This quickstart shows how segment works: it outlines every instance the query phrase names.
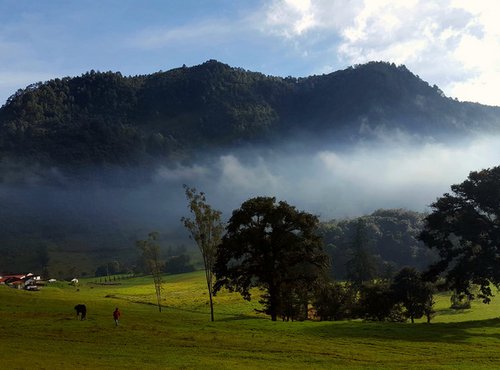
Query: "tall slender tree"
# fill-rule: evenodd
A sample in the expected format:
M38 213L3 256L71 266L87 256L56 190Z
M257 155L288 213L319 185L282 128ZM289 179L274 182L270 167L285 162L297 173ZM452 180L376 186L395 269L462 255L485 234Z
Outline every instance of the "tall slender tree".
M358 289L363 283L374 279L376 272L376 267L372 256L367 249L366 226L363 220L359 219L354 232L354 237L352 243L351 242L352 254L351 258L347 263L347 271L348 279L352 281Z
M159 232L152 232L148 234L148 239L144 240L140 240L136 242L137 247L141 250L143 259L145 263L153 277L159 312L161 312L161 301L163 286L162 273L164 265L160 258L160 249L159 245L157 241L159 237Z
M185 193L188 203L188 208L192 214L192 218L182 217L181 220L190 233L190 237L195 241L199 248L202 255L209 298L211 321L214 321L213 294L213 280L214 275L213 271L218 245L220 244L224 227L221 221L221 212L212 208L207 202L204 192L197 192L195 188L191 188L184 184Z

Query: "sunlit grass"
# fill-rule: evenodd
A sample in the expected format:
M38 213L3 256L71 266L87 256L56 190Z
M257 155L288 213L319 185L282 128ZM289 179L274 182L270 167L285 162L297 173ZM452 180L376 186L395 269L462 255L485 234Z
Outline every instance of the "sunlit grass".
M441 294L436 297L437 314L433 324L370 323L358 321L332 322L274 322L253 312L259 306L257 297L251 302L243 301L239 295L223 292L215 297L215 323L210 322L208 301L203 272L165 277L163 311L158 313L152 277L144 277L118 281L120 285L105 285L93 284L92 279L84 280L78 288L63 283L34 292L19 291L0 285L0 367L7 369L41 368L52 369L132 368L137 369L181 368L313 368L334 368L338 367L361 368L495 368L500 360L500 320L496 318L500 308L499 300L495 299L489 306L474 302L471 309L457 312L449 310L449 295ZM73 308L76 303L85 303L88 308L88 320L78 322ZM121 325L115 328L111 313L117 305L122 312Z

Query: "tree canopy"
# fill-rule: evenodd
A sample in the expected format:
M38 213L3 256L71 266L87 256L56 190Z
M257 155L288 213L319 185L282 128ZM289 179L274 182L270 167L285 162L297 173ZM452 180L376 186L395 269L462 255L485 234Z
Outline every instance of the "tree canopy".
M479 297L488 302L492 292L490 287L492 283L498 287L500 280L500 166L492 168L470 173L467 179L462 183L451 186L452 193L446 193L431 205L433 212L426 217L424 229L420 235L420 239L429 247L435 249L439 252L439 261L430 267L428 275L436 277L443 272L452 289L466 294L472 298L474 294L470 284L477 284L480 288Z
M299 286L303 292L311 288L312 283L321 275L327 265L327 257L323 252L322 241L317 232L319 222L316 216L299 210L283 201L276 203L275 197L257 197L245 201L240 208L233 212L226 228L226 232L218 249L216 263L214 269L216 275L215 292L226 286L231 291L238 291L245 299L251 300L251 287L261 287L266 293L261 301L266 307L264 311L270 315L273 322L280 315L285 315L286 307L293 299L292 295L298 292L293 289Z

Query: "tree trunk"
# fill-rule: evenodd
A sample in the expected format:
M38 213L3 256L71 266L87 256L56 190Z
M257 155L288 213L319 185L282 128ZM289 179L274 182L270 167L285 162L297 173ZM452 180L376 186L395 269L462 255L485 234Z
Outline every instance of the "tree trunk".
M209 297L210 309L211 322L214 322L214 316L213 301L211 285L207 280L208 289L209 293Z
M277 320L277 304L278 290L275 286L270 286L269 289L269 311L271 318L272 322Z
M157 285L156 287L156 291L157 301L160 314L161 312L161 285Z

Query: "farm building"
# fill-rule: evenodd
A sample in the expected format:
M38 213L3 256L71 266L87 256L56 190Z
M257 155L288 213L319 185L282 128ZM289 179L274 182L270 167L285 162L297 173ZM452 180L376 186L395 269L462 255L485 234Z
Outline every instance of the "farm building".
M38 284L41 280L40 281L40 276L37 276L31 273L26 274L14 274L4 275L0 277L0 284L4 284L17 289L38 290Z

